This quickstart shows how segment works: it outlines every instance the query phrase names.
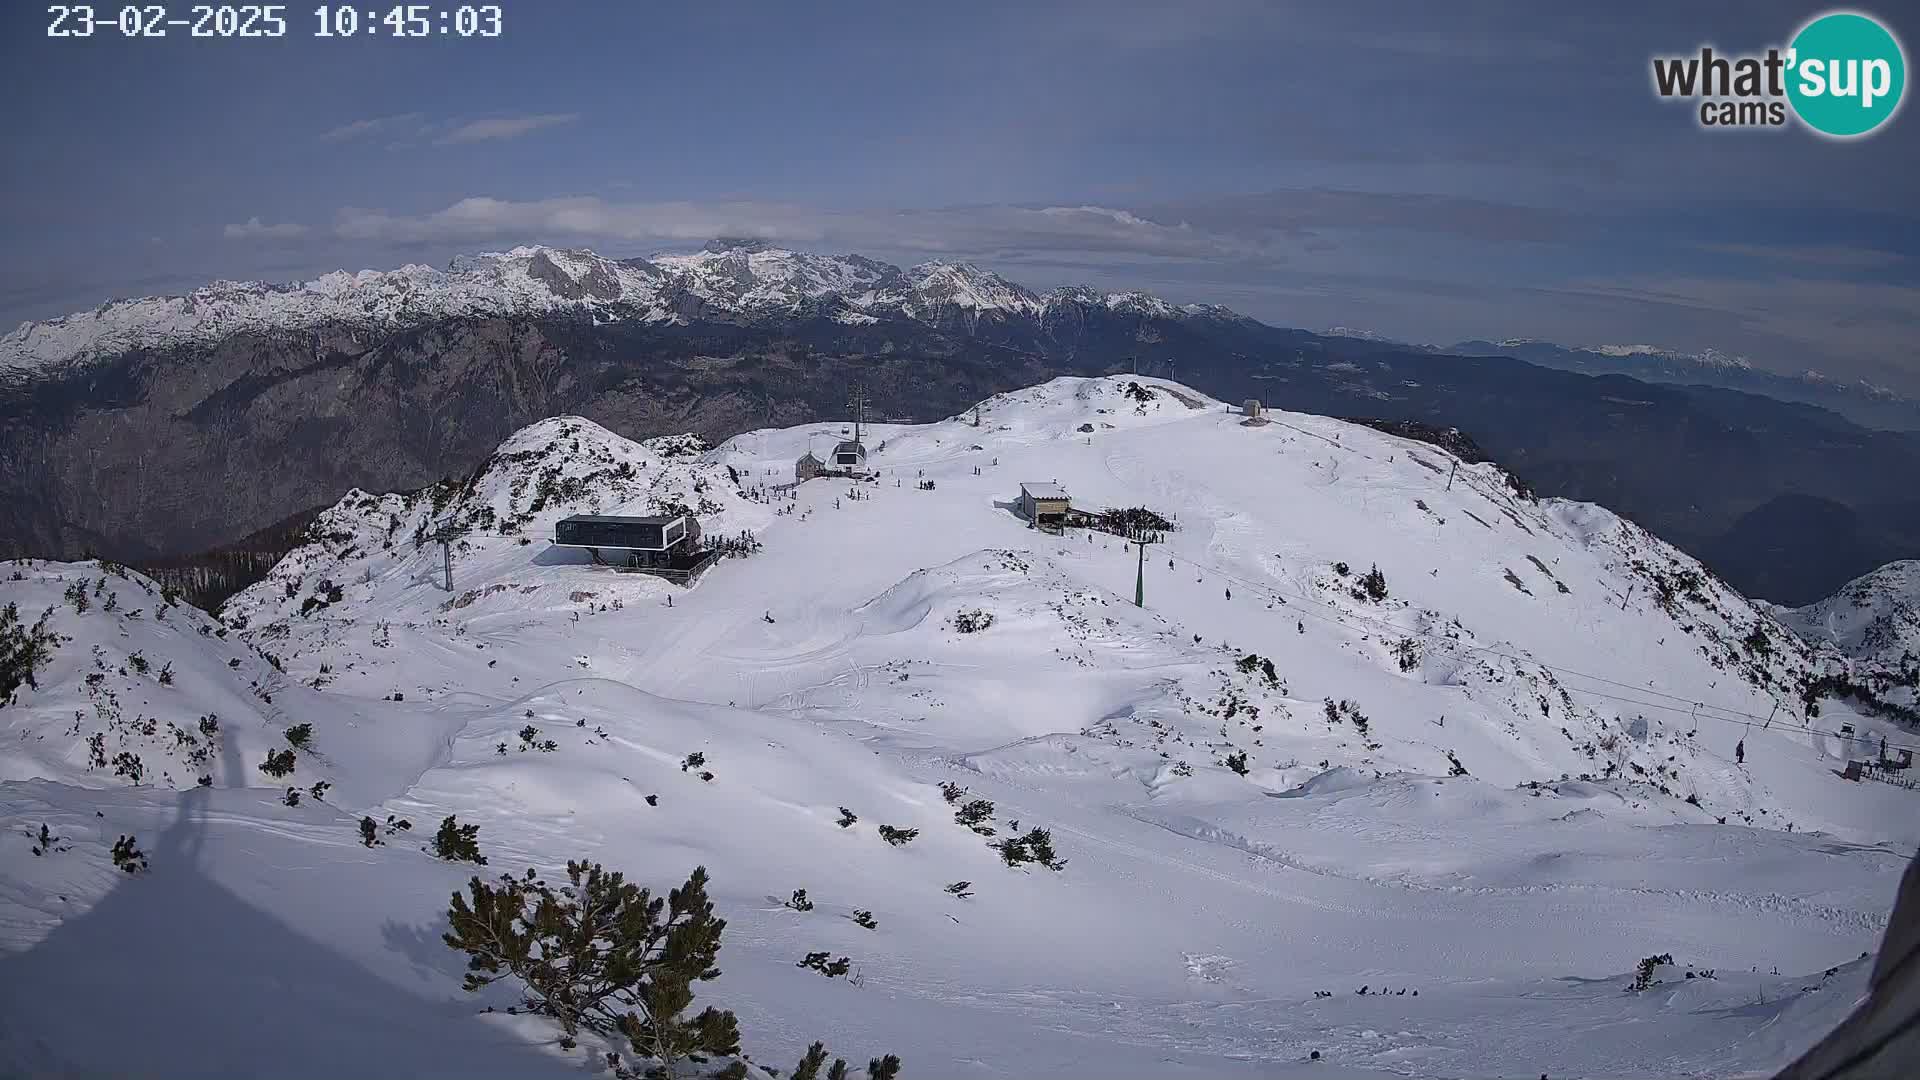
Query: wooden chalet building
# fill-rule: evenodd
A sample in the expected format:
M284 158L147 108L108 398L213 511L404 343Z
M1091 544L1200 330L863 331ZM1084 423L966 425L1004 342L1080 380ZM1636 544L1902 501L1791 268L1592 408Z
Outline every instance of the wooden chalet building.
M1063 487L1053 482L1027 482L1021 484L1018 508L1021 514L1037 526L1055 528L1065 525L1071 512L1070 497Z

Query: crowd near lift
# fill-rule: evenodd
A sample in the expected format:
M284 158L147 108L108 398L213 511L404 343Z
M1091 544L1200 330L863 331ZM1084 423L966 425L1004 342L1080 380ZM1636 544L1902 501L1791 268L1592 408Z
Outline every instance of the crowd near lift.
M873 475L867 466L868 449L864 442L867 411L871 402L864 387L855 386L850 394L848 406L852 421L850 437L837 442L824 461L811 450L802 455L795 463L795 482L800 483L822 476L872 480ZM841 434L849 434L844 427Z
M554 546L586 551L593 563L619 571L649 574L682 584L690 584L714 562L718 553L700 548L701 532L697 518L688 513L644 516L574 515L556 522Z

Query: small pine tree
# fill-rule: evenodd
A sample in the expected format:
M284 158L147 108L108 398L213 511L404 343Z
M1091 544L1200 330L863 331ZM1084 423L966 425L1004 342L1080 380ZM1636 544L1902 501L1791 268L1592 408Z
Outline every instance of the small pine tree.
M1638 962L1635 978L1629 989L1638 992L1647 990L1657 981L1654 976L1658 967L1662 965L1670 965L1674 962L1671 954L1664 953L1646 957Z
M851 918L856 924L866 929L873 930L877 928L877 921L873 918L872 911L865 909L854 909Z
M1006 866L1017 867L1029 862L1038 863L1051 870L1058 871L1063 870L1067 860L1058 858L1051 841L1050 830L1036 826L1023 835L1008 838L993 846L1001 855Z
M300 791L296 788L292 787L288 787L283 798L284 805L291 807L295 807L299 805L301 798Z
M446 944L470 957L465 986L472 993L510 974L524 986L528 1008L558 1020L570 1039L583 1027L599 1034L624 1034L635 1054L660 1062L658 1073L674 1077L680 1060L739 1054L739 1031L734 1014L709 1007L693 1017L684 1015L694 999L693 984L719 976L715 963L726 922L713 914L704 867L696 868L684 884L660 898L596 864L568 862L566 885L551 886L529 869L523 878L506 875L493 887L474 877L468 885L472 903L456 892L452 898Z
M820 1069L825 1065L827 1057L823 1042L816 1041L810 1045L800 1062L793 1071L791 1080L819 1080Z
M994 803L983 799L974 799L963 805L954 815L955 823L968 827L980 835L992 836L995 831L992 826L985 824L994 814Z
M843 829L848 828L855 824L859 818L853 812L843 806L838 808L841 815L837 823Z
M895 1055L889 1054L879 1058L870 1060L868 1068L868 1080L897 1080L902 1066L901 1060Z
M383 843L378 834L378 826L374 819L369 816L364 816L359 823L359 833L363 846L370 848Z
M815 906L808 898L805 888L794 890L790 898L784 905L793 910L804 912L813 910Z
M285 738L289 745L297 750L308 748L312 739L313 727L311 723L300 723L288 727L284 733Z
M1375 563L1369 571L1359 579L1359 592L1364 598L1377 603L1384 600L1388 595L1387 581Z
M940 789L944 799L949 805L956 804L965 793L966 789L954 782L950 781L941 784Z
M970 889L972 882L963 880L944 886L944 891L961 899L968 899L973 895Z
M1242 777L1248 774L1248 756L1244 750L1236 750L1235 752L1227 755L1224 762L1226 767Z
M683 772L704 767L706 758L703 752L694 752L687 755L681 766Z
M432 842L431 851L436 857L449 861L465 861L485 866L487 859L480 853L477 843L478 824L460 825L454 815L449 815L443 820Z
M919 830L915 828L901 829L885 824L879 826L879 836L892 846L902 846L912 841L917 835Z
M171 662L166 662L158 673L157 678L158 682L162 685L169 686L173 685L173 672Z
M266 759L259 767L260 771L276 779L281 779L293 773L296 767L295 755L291 749L281 751L269 751Z

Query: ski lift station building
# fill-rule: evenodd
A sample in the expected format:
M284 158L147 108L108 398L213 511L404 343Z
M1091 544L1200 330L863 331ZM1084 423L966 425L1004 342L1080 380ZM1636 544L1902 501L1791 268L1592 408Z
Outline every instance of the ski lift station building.
M1070 499L1066 490L1056 482L1026 482L1021 484L1018 505L1020 513L1036 524L1062 524L1070 511Z
M667 567L695 553L699 535L698 525L691 516L683 514L649 516L574 515L557 521L555 528L556 546L588 550L597 562L630 567Z
M865 467L867 452L862 442L858 438L839 442L831 452L830 459L834 467L845 469L859 469Z

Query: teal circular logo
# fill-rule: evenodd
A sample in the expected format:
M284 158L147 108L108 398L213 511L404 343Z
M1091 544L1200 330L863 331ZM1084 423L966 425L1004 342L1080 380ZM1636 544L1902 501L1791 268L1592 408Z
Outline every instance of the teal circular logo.
M1795 114L1812 129L1830 137L1849 138L1873 132L1893 116L1902 100L1905 81L1905 57L1899 43L1888 29L1871 17L1852 12L1834 12L1817 17L1802 28L1790 43L1787 94Z

